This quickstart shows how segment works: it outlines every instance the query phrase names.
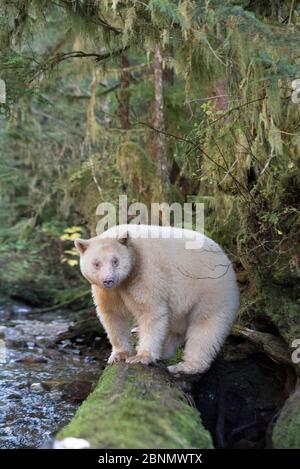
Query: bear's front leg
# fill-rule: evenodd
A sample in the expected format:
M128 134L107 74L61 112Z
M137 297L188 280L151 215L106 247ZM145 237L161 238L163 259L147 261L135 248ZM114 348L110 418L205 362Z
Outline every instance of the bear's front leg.
M116 292L112 291L107 292L92 284L92 292L96 309L97 315L105 330L112 346L112 351L107 364L111 364L126 360L132 353L130 315Z
M132 353L131 338L131 330L129 318L125 317L119 313L114 311L107 311L101 310L97 307L97 314L108 336L110 342L112 346L112 351L110 356L108 360L108 364L112 364L117 363L121 361L125 361Z
M140 363L147 365L161 358L163 345L167 333L168 325L168 309L164 307L160 307L154 312L148 311L140 317L138 319L138 330L139 340L137 348L137 355L127 358L126 362L132 364Z

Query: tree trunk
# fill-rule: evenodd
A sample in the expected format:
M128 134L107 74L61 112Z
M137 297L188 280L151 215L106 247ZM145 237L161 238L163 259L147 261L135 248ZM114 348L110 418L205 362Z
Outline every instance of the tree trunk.
M119 114L121 129L126 130L130 128L129 117L129 91L128 91L130 75L128 70L129 64L127 54L123 54L121 58L121 63L123 71L122 71L120 83L119 102Z
M86 440L92 448L158 448L213 448L212 440L208 431L203 427L197 410L189 405L183 393L176 385L166 371L156 367L150 367L139 365L118 364L106 367L95 389L81 406L69 424L59 432L56 438L56 443L68 437L80 438Z
M168 201L170 184L168 170L166 144L164 112L163 87L163 79L162 56L160 47L158 44L155 49L154 62L154 75L155 97L153 121L153 126L156 130L154 141L155 156L157 163L159 178L159 183L160 195L163 201Z

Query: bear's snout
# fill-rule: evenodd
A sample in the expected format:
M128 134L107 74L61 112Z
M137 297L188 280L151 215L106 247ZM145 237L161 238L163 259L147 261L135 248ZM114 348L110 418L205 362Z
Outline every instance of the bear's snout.
M111 278L103 280L103 285L105 288L109 288L113 287L114 283L114 280Z

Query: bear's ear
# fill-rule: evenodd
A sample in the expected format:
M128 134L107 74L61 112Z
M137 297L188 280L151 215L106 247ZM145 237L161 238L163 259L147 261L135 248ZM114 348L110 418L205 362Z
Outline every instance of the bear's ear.
M86 250L89 244L89 240L85 240L78 238L74 241L75 246L80 253L81 254L83 254Z
M129 239L129 233L127 232L123 233L118 235L117 240L120 244L124 245L128 245Z

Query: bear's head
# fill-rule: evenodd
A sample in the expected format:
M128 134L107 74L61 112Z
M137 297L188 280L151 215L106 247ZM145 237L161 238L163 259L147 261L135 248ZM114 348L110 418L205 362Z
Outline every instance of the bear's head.
M117 286L127 278L133 269L134 261L134 256L128 233L116 238L105 238L95 237L88 240L78 239L75 240L75 245L80 254L80 266L82 274L91 284L96 285L102 288L112 288Z

